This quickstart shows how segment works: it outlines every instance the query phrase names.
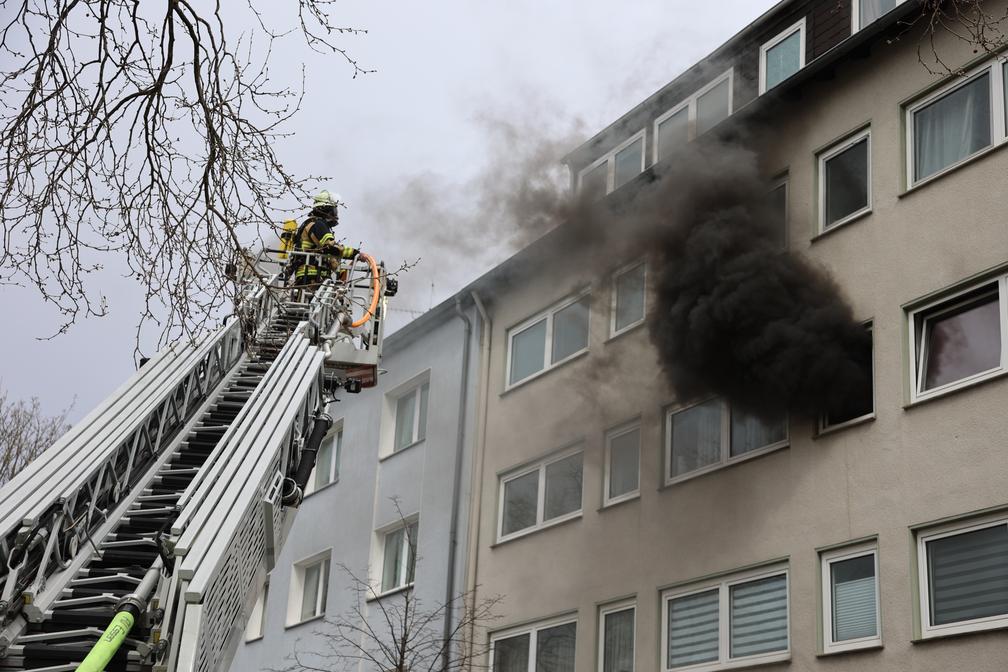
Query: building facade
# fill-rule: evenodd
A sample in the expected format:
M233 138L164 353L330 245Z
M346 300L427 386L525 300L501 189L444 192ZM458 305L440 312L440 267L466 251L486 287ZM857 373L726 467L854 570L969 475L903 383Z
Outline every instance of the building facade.
M1008 431L1008 225L1000 201L1008 169L1008 65L1003 54L986 53L939 30L933 46L952 72L928 71L930 39L923 31L918 2L798 0L779 3L740 34L569 155L573 188L633 210L635 189L657 179L688 143L744 135L756 144L762 171L786 221L786 247L828 269L872 337L872 388L841 417L768 421L749 417L722 399L676 399L665 382L647 329L654 310L651 261L646 257L609 258L567 249L504 282L475 288L487 300L489 345L477 416L468 580L483 595L502 595L502 620L487 635L494 671L715 670L759 666L769 669L991 671L1008 666L1008 474L1004 437ZM992 15L1004 12L1005 3L990 2Z
M464 553L452 550L465 547L469 475L468 445L463 440L471 431L472 410L466 406L474 391L476 368L468 359L478 335L471 307L458 311L453 300L440 305L385 339L382 374L376 387L355 395L343 395L328 410L336 422L321 449L308 491L274 568L262 580L262 591L248 602L246 634L233 659L232 670L300 669L299 664L346 667L330 656L342 643L334 624L343 621L360 626L366 617L383 643L394 641L383 621L382 608L401 600L406 591L430 608L445 602L447 595L458 595L464 580ZM430 623L431 637L438 637L452 623Z

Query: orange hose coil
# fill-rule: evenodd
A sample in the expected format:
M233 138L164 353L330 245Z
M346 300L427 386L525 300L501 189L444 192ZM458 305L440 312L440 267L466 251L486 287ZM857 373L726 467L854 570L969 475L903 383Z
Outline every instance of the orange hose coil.
M359 256L368 262L371 271L372 281L372 296L370 305L367 310L361 318L351 323L351 328L356 328L362 326L368 322L373 316L377 307L380 293L380 285L378 269L376 261L369 255L360 251Z

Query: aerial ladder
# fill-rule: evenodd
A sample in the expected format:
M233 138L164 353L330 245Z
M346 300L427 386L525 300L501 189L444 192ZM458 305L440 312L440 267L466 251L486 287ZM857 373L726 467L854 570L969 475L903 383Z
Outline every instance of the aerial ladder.
M256 590L273 567L295 515L320 445L333 423L326 409L340 395L376 385L388 296L396 294L396 281L368 254L341 261L328 279L311 287L287 288L282 274L262 271L284 254L270 249L247 266L235 316L218 330L194 341L174 344L147 361L136 374L0 490L0 670L202 672L226 670L241 637Z

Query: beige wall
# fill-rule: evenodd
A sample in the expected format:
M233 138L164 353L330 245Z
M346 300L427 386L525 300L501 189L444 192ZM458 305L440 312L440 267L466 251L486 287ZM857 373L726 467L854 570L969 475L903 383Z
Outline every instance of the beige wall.
M607 343L610 293L605 281L594 286L589 354L503 394L507 329L563 297L587 278L578 259L568 259L492 294L493 325L486 440L478 516L480 526L476 578L481 595L504 594L501 628L566 612L577 612L577 670L597 670L597 604L633 595L637 598L637 670L659 669L660 586L786 556L790 567L791 662L766 669L989 671L1008 669L1008 636L998 631L912 645L911 525L1008 503L1008 458L1006 454L1008 379L995 380L916 407L904 408L904 314L900 305L1008 260L1008 220L1004 205L1008 155L1002 148L902 197L903 156L900 103L935 80L917 63L915 39L876 47L870 58L841 65L834 80L812 85L778 122L780 131L764 157L768 175L790 171L790 246L827 265L848 295L858 318L874 319L876 420L813 440L811 423L791 422L789 447L668 487L662 488L662 409L674 402L661 379L645 326ZM817 658L818 548L870 535L878 535L883 650ZM578 519L495 546L500 473L580 440L584 447L583 515ZM815 207L815 150L867 122L872 126L873 213L812 243ZM604 430L636 415L642 416L641 498L601 511ZM973 57L959 46L942 49L957 64Z

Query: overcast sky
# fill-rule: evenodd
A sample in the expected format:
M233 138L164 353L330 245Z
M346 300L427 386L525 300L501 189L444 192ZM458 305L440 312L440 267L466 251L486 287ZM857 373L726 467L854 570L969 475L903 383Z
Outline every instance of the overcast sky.
M372 74L351 80L352 71L337 57L317 55L293 40L274 52L270 73L274 80L299 79L303 63L308 90L302 110L289 127L294 136L281 147L283 162L296 172L332 176L327 186L349 204L341 216L340 234L394 263L405 256L423 259L400 283L409 286L395 307L421 312L446 297L500 259L437 253L437 217L419 215L414 226L407 207L394 207L417 182L453 212L468 212L474 181L493 173L494 162L505 160L494 121L513 121L529 140L563 138L574 144L595 133L744 27L773 3L769 1L724 0L704 4L679 0L636 0L620 3L591 0L541 0L405 2L374 1L336 5L338 23L368 29L368 35L344 39L343 44ZM133 346L141 296L115 269L114 260L107 271L92 278L110 298L110 316L80 322L65 335L41 342L60 322L31 290L4 287L0 292L5 325L0 332L0 382L14 398L39 397L46 411L55 412L73 403L72 420L79 419L131 375ZM411 315L400 311L397 322Z

